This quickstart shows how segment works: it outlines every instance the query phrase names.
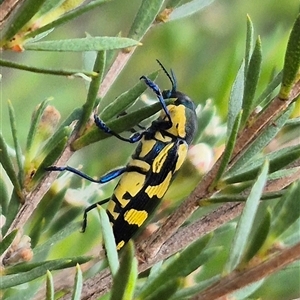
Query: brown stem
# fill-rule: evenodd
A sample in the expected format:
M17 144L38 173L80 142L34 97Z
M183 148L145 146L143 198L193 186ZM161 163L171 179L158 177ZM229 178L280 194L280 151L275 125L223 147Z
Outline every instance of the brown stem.
M23 0L5 0L0 6L0 32L4 27L5 23L9 20L9 18L13 16L14 12L16 12L20 6L25 1Z
M130 49L131 50L126 52L122 51L119 52L111 67L107 73L102 83L98 93L97 95L99 98L103 98L106 94L108 90L112 85L130 58L134 52L136 48L137 47L133 47Z
M283 250L280 253L264 262L251 268L241 271L235 271L220 280L192 299L195 300L215 300L227 295L239 289L257 281L283 268L289 264L299 259L300 259L300 243L299 243L291 247Z

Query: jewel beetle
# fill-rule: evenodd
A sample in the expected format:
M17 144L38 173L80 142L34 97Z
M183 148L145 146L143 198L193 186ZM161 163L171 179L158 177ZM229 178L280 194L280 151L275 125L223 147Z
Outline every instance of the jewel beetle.
M140 77L155 94L162 107L159 117L151 123L149 127L142 131L133 133L129 138L124 137L110 129L98 116L94 114L94 120L97 127L106 133L126 142L133 143L139 143L126 166L110 171L98 179L93 178L70 166L51 166L46 169L50 171L68 171L78 175L92 182L102 184L120 176L119 180L111 197L91 205L85 209L83 218L82 231L86 230L88 212L100 205L108 203L106 209L114 234L117 249L120 250L133 236L144 223L159 204L169 187L176 173L180 168L185 160L189 146L192 142L197 130L197 117L194 102L185 94L177 90L177 83L173 70L169 73L162 64L158 62L171 83L171 89L161 91L158 85L145 76ZM172 99L171 104L166 104L166 99Z

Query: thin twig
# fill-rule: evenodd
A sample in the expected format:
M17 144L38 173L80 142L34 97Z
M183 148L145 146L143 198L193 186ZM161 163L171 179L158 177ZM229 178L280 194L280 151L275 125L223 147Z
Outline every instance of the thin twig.
M274 180L268 182L264 190L266 192L270 192L279 191L285 188L300 178L300 169L288 176Z
M244 203L236 203L233 202L222 205L215 210L204 216L200 219L193 223L187 226L180 229L170 238L163 244L160 250L155 257L155 258L140 265L139 268L139 273L148 269L156 263L167 258L181 250L200 238L227 223L235 218L240 215L244 206Z
M97 76L99 75L95 72L83 70L77 70L73 69L73 70L54 69L50 69L31 66L21 64L6 60L0 59L0 66L3 67L7 67L11 69L15 68L15 69L38 73L50 75L65 76L75 76L80 73L87 76L88 77L92 78Z
M99 98L103 98L118 76L134 52L136 48L137 47L133 47L130 49L131 50L126 52L122 51L119 52L111 67L107 73L102 83L98 93L97 95Z
M257 281L283 268L289 264L299 259L300 259L300 243L299 243L291 247L283 250L278 254L272 258L253 267L242 271L235 271L227 276L223 278L201 293L192 299L195 300L214 300L218 299L223 296L227 295L239 289Z
M13 13L17 11L19 6L25 1L23 0L5 0L0 6L0 30L2 30L3 29L5 24L12 15L13 17Z

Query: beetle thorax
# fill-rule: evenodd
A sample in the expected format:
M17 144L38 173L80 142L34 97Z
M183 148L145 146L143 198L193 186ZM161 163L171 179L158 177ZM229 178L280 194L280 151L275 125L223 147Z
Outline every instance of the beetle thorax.
M186 121L187 123L185 111L186 109L184 105L172 105L172 104L167 106L168 109L171 117L172 123L172 124L171 128L170 128L165 131L169 133L172 135L180 138L185 139L186 135ZM167 117L164 112L161 114L165 115L162 117L167 120Z

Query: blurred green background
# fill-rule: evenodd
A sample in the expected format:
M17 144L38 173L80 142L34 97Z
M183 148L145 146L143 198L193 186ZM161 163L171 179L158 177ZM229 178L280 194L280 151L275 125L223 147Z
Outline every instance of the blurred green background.
M216 0L210 6L188 18L156 26L142 41L143 45L139 47L103 101L103 106L138 82L140 75L148 74L159 68L155 60L159 59L167 68L172 68L177 76L179 90L187 94L198 104L204 104L208 97L212 99L222 120L226 120L227 104L231 86L244 55L245 48L246 18L248 13L253 22L256 36L261 35L263 54L263 64L258 93L265 87L274 69L279 71L283 65L284 54L290 29L299 11L299 1L293 0L285 1L261 0ZM1 121L1 130L7 142L12 145L7 105L7 99L11 100L16 112L18 135L24 149L30 122L31 115L37 105L46 98L53 98L51 104L59 110L63 120L74 108L83 105L86 97L86 83L81 79L46 75L1 68L2 75L0 99ZM48 40L82 37L87 33L94 36L115 36L119 34L126 35L140 4L140 0L125 0L109 2L74 21L60 27L47 37ZM82 163L82 170L92 176L99 176L111 169L125 163L135 146L123 143L114 138L110 138L79 151L73 156L69 164L75 167ZM22 53L2 52L1 58L25 64L50 68L82 68L82 53L58 53L26 51ZM162 88L169 88L169 81L160 75L157 81ZM269 299L282 299L279 291L274 290ZM107 185L104 189L107 194L111 193L115 183ZM285 285L279 273L273 277ZM298 273L294 272L291 278L297 280ZM74 179L74 186L78 186L79 179Z

